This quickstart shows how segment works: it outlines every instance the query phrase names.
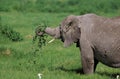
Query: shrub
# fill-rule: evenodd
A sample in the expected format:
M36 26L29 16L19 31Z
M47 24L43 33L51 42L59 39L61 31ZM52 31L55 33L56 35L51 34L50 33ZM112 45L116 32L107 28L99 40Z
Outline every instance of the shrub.
M36 40L37 41L38 38L38 47L41 48L42 48L42 45L43 47L46 43L46 36L47 38L46 34L44 34L40 36L39 37L36 33L35 36L33 38L33 42L34 44ZM47 26L45 23L43 24L41 24L36 28L35 33L37 31L44 32L44 31Z
M10 39L10 40L15 41L19 41L23 40L23 38L20 34L20 33L15 31L11 28L7 26L2 26L1 24L0 28L0 32L3 36L4 35Z

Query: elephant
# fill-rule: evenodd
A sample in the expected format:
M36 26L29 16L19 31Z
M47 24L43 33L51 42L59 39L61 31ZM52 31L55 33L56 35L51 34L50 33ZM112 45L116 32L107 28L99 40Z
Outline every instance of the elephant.
M90 74L94 73L98 63L100 62L110 67L116 68L120 68L120 18L109 18L96 15L96 14L91 13L89 14L80 15L78 16L74 15L70 15L65 18L60 24L58 27L54 28L47 27L44 31L36 31L36 34L40 36L46 33L47 34L51 36L55 39L59 39L63 42L65 47L67 47L73 44L74 43L76 43L76 46L79 47L81 56L81 62L84 75L85 74Z

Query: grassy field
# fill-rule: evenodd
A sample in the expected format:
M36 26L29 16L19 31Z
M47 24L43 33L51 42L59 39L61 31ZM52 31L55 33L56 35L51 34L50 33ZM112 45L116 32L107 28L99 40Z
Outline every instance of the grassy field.
M116 69L108 67L100 63L98 64L97 69L95 74L89 75L87 76L77 72L79 71L77 70L81 69L81 61L79 49L74 46L76 45L72 45L72 46L68 48L64 48L62 43L60 40L56 40L56 41L50 44L46 44L40 51L36 51L37 45L38 44L33 44L32 41L34 34L35 29L37 25L46 21L49 26L54 27L58 26L61 21L68 15L71 13L31 13L11 12L0 12L0 14L2 21L2 25L7 25L14 29L16 31L20 33L23 37L23 41L17 42L13 42L9 40L9 39L2 35L0 35L0 79L38 79L37 73L42 73L42 79L116 79L116 75L119 74L120 74L120 69ZM108 17L117 16L117 14L99 14ZM48 36L47 39L47 41L51 39L52 38Z

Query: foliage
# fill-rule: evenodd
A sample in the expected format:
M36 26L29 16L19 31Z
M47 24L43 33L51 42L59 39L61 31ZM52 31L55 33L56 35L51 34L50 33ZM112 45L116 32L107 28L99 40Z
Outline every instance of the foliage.
M44 34L40 35L40 36L36 34L35 35L33 38L33 44L37 39L38 37L38 47L41 48L42 48L42 46L46 44L46 34ZM41 24L36 28L35 33L36 31L39 32L43 32L44 33L44 31L47 26L48 25L41 23L43 24Z
M2 25L2 19L0 15L0 34L1 34L9 38L10 40L15 41L19 41L23 40L23 38L20 34L20 33L15 31L10 27L7 25Z
M0 26L0 33L4 35L10 39L10 40L15 41L19 41L23 40L23 38L20 34L19 32L14 31L11 27L7 26Z

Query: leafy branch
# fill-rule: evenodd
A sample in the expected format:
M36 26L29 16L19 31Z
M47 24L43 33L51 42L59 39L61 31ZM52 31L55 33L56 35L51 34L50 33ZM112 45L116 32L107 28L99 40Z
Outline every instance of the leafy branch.
M33 38L33 43L35 43L38 39L38 47L41 48L46 45L46 41L47 35L45 34L39 35L35 34L35 36ZM40 24L36 29L35 32L38 31L39 32L43 32L44 34L44 31L47 26L45 23L44 24Z

